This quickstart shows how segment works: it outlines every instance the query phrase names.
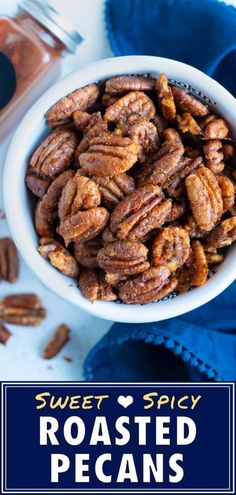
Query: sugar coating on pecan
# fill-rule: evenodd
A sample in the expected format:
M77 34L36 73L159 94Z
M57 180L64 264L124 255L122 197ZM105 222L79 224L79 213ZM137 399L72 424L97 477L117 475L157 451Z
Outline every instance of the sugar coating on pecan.
M99 90L98 86L94 84L91 84L76 90L66 96L62 98L53 105L46 113L46 120L49 125L54 126L64 124L70 121L74 112L77 110L81 110L84 111L93 106L97 99L99 95Z
M101 196L98 187L95 182L88 178L79 174L81 173L76 173L73 177L68 180L63 189L59 200L58 207L58 212L60 220L62 221L70 215L74 215L82 210L87 210L99 206L101 201Z
M207 245L212 246L216 248L222 248L231 245L236 239L236 216L234 216L225 220L224 220L218 224L215 228L209 235L206 240L207 241Z
M191 253L185 265L180 272L178 278L178 283L177 290L180 292L186 292L191 287L197 287L205 284L207 279L208 269L208 265L205 253L202 244L198 241L193 241L191 247Z
M235 199L234 185L233 183L228 177L224 176L219 176L218 179L218 184L221 190L222 197L223 203L223 212L225 212L229 210L234 205Z
M156 82L156 89L160 108L162 112L163 117L168 121L172 121L175 119L176 115L176 108L175 103L171 89L168 84L168 80L165 74L161 73L157 79Z
M14 284L17 280L19 275L19 261L18 252L15 244L12 239L6 237L0 239L0 281L3 280Z
M174 86L172 86L172 93L174 97L175 102L178 108L179 108L184 112L189 112L191 115L196 116L204 116L208 114L209 110L208 106L202 103L198 100L192 96L185 90L181 88Z
M100 237L97 237L93 239L84 243L79 242L75 242L74 245L74 256L77 262L81 265L88 268L94 268L98 267L97 256L98 252L102 247L102 241Z
M204 138L208 140L220 140L224 139L228 136L229 130L229 128L227 124L223 119L210 116L212 117L206 121L206 125L204 131Z
M92 302L96 300L113 301L117 299L117 296L114 291L112 287L106 281L103 274L99 271L89 268L83 268L81 272L79 280L79 286L84 297Z
M169 179L163 184L163 188L170 196L175 198L180 199L184 197L185 189L185 179L200 166L203 164L203 160L201 156L197 156L197 157L192 159L185 156L181 158L179 165L179 169L176 173L169 177Z
M134 179L127 174L123 173L113 177L114 178L109 178L98 176L93 176L91 177L97 185L102 198L102 201L107 208L111 209L121 201L127 195L131 193L135 190L135 184Z
M109 214L107 210L103 207L95 207L87 210L81 211L75 214L70 215L60 222L58 229L58 233L63 237L66 247L73 241L83 242L91 239L98 235L105 227L107 223L109 218Z
M234 155L235 149L234 151L234 146L228 143L224 143L222 147L223 152L224 160L225 161L231 160Z
M201 230L196 223L192 215L188 215L186 221L185 225L184 223L184 228L189 234L190 238L194 238L199 239L207 237L208 233L209 232L205 230Z
M43 176L52 177L58 174L70 166L74 158L74 154L78 141L76 133L68 129L60 129L60 128L53 131L43 140L30 159L30 166Z
M39 253L45 258L49 260L51 264L65 275L74 278L78 277L79 271L79 266L75 258L71 255L69 251L60 244L53 239L50 239L43 241L42 245L38 247Z
M171 284L169 279L170 273L168 266L159 266L157 267L152 267L147 270L143 273L125 282L120 284L119 289L119 296L121 300L128 304L141 304L153 302L158 300L171 292L175 289L177 285L177 281L175 279Z
M166 227L161 229L155 238L152 247L152 259L155 266L166 264L169 268L172 273L182 266L187 260L190 254L190 238L188 233L183 228L175 226L177 227Z
M203 147L204 155L206 159L205 165L215 174L220 174L224 169L225 164L224 163L224 155L223 151L222 142L219 140L209 140Z
M76 162L79 164L79 159L80 155L88 150L90 145L91 140L94 138L103 136L104 137L108 135L109 135L107 122L104 122L101 118L96 124L91 127L89 126L84 132L83 138L82 139L77 147L75 155Z
M145 161L147 155L156 151L160 144L160 140L156 126L152 122L148 121L145 121L132 125L129 131L129 135L134 141L140 145L139 154L138 158L140 163Z
M146 76L141 76L126 75L122 76L116 76L111 78L106 81L105 90L107 94L114 95L121 94L126 92L135 91L152 91L155 87L155 80L151 78Z
M215 176L207 167L201 167L196 171L187 177L185 182L189 201L194 219L200 229L208 231L212 230L212 229L221 218L223 211L223 204L221 191Z
M189 133L193 135L200 135L201 133L201 128L197 122L192 115L188 112L183 112L183 114L182 115L178 114L176 118L179 130L183 133Z
M90 114L87 112L80 110L78 110L73 113L73 121L75 126L78 131L84 132L88 132L89 129L102 122L102 119L101 112L97 112Z
M99 266L106 271L117 273L121 275L130 275L143 272L150 266L147 260L147 256L148 250L146 246L142 243L137 241L132 242L128 241L117 241L108 244L101 249L98 253L97 258Z
M155 106L153 102L150 97L143 92L139 91L132 91L122 97L113 104L108 107L104 115L104 120L107 122L113 122L124 132L128 132L131 126L142 121L147 120L147 121L154 117L155 113Z

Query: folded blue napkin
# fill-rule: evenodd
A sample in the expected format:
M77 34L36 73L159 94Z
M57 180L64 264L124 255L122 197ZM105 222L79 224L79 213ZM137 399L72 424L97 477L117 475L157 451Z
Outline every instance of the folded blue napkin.
M109 332L92 350L85 361L84 370L86 380L127 381L167 381L236 380L236 282L222 294L209 303L194 311L170 320L148 324L114 324ZM217 80L236 96L236 9L217 0L107 0L105 7L106 26L111 46L115 55L127 55L136 54L161 56L178 60L197 67Z

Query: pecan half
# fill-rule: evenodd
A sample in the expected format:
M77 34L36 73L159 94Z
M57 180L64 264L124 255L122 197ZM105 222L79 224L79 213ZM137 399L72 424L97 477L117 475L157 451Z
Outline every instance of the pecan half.
M125 196L131 193L135 190L135 183L133 178L129 176L125 173L124 173L113 177L114 178L108 178L96 176L91 177L97 185L103 201L105 206L110 209L117 205Z
M88 132L89 129L102 122L102 119L101 112L97 112L90 114L86 112L79 110L78 110L73 113L73 119L75 127L80 131L84 133Z
M106 177L113 177L126 171L132 167L137 160L139 149L139 145L133 142L130 138L110 133L109 135L99 137L91 139L88 151L79 155L79 162L84 172L92 175Z
M190 254L190 239L189 235L183 228L179 227L166 227L161 229L155 238L152 247L152 259L154 265L166 264L169 268L170 272L174 272L184 264L187 260Z
M207 142L207 144L203 146L203 149L206 160L206 165L214 174L218 174L222 172L225 166L223 161L224 159L224 155L223 151L222 142L219 140L211 140Z
M79 286L83 296L93 302L96 300L113 301L117 299L117 297L113 289L106 281L103 274L99 271L87 268L82 270L79 281Z
M198 239L207 237L208 233L209 232L205 230L201 230L196 223L192 215L188 215L187 220L184 226L184 228L189 234L190 238L196 238Z
M102 247L102 243L101 239L98 237L84 243L75 242L74 245L74 256L77 262L83 266L89 268L94 268L98 267L97 256L97 255L99 251Z
M121 300L128 304L141 304L153 302L163 298L164 297L175 289L177 285L177 280L173 278L174 279L169 279L170 272L167 266L159 266L157 267L152 267L143 273L125 282L120 284L119 289L119 296Z
M211 232L207 238L207 246L211 246L215 248L222 248L231 245L236 239L236 216L235 216L228 219L224 220L216 226L214 230Z
M178 279L178 283L177 290L180 292L186 292L191 287L197 287L205 284L207 278L208 270L208 265L205 253L203 247L199 241L193 241L191 247L191 253L185 265L181 270Z
M57 355L59 352L70 339L70 331L69 327L65 324L60 324L62 325L59 325L55 332L45 347L43 353L44 358L46 359L50 359Z
M0 303L0 319L6 322L17 325L30 326L36 326L40 324L42 320L46 317L46 311L37 295L33 294L17 294L5 297Z
M41 177L39 173L34 169L30 167L29 167L26 173L25 181L28 188L35 196L41 199L43 199L42 198L46 192L51 182L51 180L47 177L48 178Z
M172 204L170 200L164 201L161 205L164 196L160 188L152 184L147 184L136 189L133 193L128 196L116 206L111 215L110 224L111 231L120 239L124 239L137 240L142 238L149 232L154 229L159 227L163 224L170 213Z
M171 222L175 222L181 218L186 212L186 206L185 202L181 202L177 203L178 202L172 202L172 207L169 215L166 220L166 222L170 223Z
M192 115L197 116L204 116L208 114L209 110L208 106L202 103L198 100L192 96L188 94L189 93L185 90L175 86L172 86L172 94L173 94L176 105L184 112L188 112Z
M213 252L207 251L207 247L206 249L204 248L206 258L208 265L217 265L221 263L224 259L224 256L221 254L217 253L217 251L215 248L215 252Z
M11 333L5 325L0 321L0 343L5 345L11 335Z
M157 129L154 124L148 121L144 121L134 125L129 129L129 134L133 141L139 144L140 146L139 154L138 158L140 163L145 161L147 155L156 151L160 144L160 140Z
M79 158L81 154L86 152L89 148L91 142L93 138L100 137L105 137L110 135L108 131L108 127L107 123L102 120L99 120L96 124L91 127L89 126L85 131L83 137L78 146L75 155L76 161L79 165Z
M19 261L17 249L12 239L8 238L2 238L0 241L0 280L4 280L14 284L17 281L19 273Z
M168 80L165 74L161 73L157 79L156 82L156 89L158 97L159 105L162 112L164 118L168 121L172 121L175 119L176 115L176 108L175 103L171 89L168 84Z
M67 217L61 222L57 232L63 237L66 246L68 246L70 242L74 241L83 242L91 239L98 235L105 227L108 221L109 217L109 213L105 208L101 207L97 207L93 208L88 209L90 210L80 211L73 215Z
M224 176L220 176L217 178L219 186L221 190L222 197L223 203L223 212L229 211L228 210L232 207L233 207L235 199L234 185L233 183L228 177Z
M111 78L106 81L105 90L107 94L114 95L121 94L126 92L135 91L152 91L155 87L155 80L149 77L145 76L133 76L128 75L126 76L116 76Z
M113 233L111 231L109 227L106 227L103 232L102 235L102 240L104 245L111 242L117 241L117 239Z
M69 122L72 118L73 113L77 110L81 110L84 111L93 106L97 99L99 95L99 90L98 86L94 84L90 84L83 88L79 88L61 99L54 104L46 113L46 120L49 125L54 126L60 125Z
M196 169L203 164L202 156L198 156L192 159L187 157L182 157L179 164L179 170L168 179L163 186L163 189L166 190L169 196L179 199L184 196L185 190L185 179Z
M83 210L87 210L99 206L101 201L101 196L98 187L95 182L88 178L80 175L80 172L77 172L75 176L68 180L61 194L58 206L58 212L60 220L62 221L70 215L75 215L78 211Z
M229 130L228 126L224 120L220 118L218 118L214 116L210 116L210 118L205 120L206 126L205 124L204 134L204 138L208 140L220 140L224 139L228 136Z
M30 166L43 176L50 177L57 175L70 166L73 160L75 151L78 141L76 133L68 129L56 129L48 135L41 143L32 156L30 160Z
M185 182L188 196L194 219L198 226L202 230L210 231L214 227L221 217L223 212L223 203L220 189L215 175L207 167L201 167L196 171L187 177Z
M113 122L117 124L118 128L127 133L131 126L135 124L145 120L149 120L154 117L155 113L155 108L154 104L150 98L144 93L140 91L133 91L128 93L122 97L113 104L108 107L104 115L104 120L107 122Z
M179 130L183 133L189 133L192 135L200 135L201 133L201 128L197 122L192 115L188 112L185 112L181 115L177 115L177 117L176 117Z
M45 239L41 240L42 245L38 247L39 253L45 258L49 260L52 265L64 274L73 278L77 278L79 271L79 267L75 258L70 254L68 250L59 243L53 239Z
M109 272L113 272L122 275L130 275L142 272L149 268L149 264L147 260L147 256L148 250L145 245L138 241L134 242L126 241L117 241L108 244L98 252L97 260L100 267Z

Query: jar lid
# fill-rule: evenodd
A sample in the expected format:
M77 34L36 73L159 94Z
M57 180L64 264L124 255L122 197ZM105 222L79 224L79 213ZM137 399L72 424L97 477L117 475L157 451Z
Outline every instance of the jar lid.
M35 18L42 24L62 42L66 46L67 50L71 52L75 52L78 45L83 41L83 37L63 14L55 9L51 4L46 1L42 0L22 0L19 5L21 9L25 11Z

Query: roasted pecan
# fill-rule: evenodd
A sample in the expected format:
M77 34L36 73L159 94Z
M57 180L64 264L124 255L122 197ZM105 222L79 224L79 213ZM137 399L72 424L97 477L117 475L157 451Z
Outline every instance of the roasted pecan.
M128 176L126 173L123 173L113 177L114 178L108 178L96 176L91 177L97 185L100 193L105 206L110 209L117 205L125 196L133 192L135 188L135 183L133 178Z
M91 139L88 151L79 155L79 162L84 172L93 175L107 177L113 177L126 171L132 167L137 160L139 149L139 145L133 142L130 138L110 133L109 135L99 137Z
M41 143L32 156L30 160L30 166L39 174L43 176L50 177L57 175L70 166L73 160L75 151L78 141L76 134L72 131L68 129L56 129L48 135Z
M29 326L35 326L39 325L46 315L46 311L37 295L33 294L18 294L5 297L0 303L0 319L6 322L18 325Z
M168 179L163 186L163 189L166 190L169 196L179 199L184 196L185 190L185 179L196 169L203 164L202 156L198 156L192 159L187 157L182 157L179 164L179 170Z
M178 283L177 290L180 292L186 292L191 287L197 287L205 284L207 278L208 270L208 265L205 253L203 247L199 241L193 241L191 248L191 253L184 267L180 271L178 278Z
M214 252L208 251L204 248L206 258L208 265L217 265L221 263L224 259L224 256L221 254L217 253L217 251L215 248Z
M234 155L235 150L234 149L233 145L232 145L228 143L224 143L222 147L224 159L224 161L227 161L231 159Z
M223 203L220 189L215 175L207 167L201 167L186 178L185 182L188 196L194 219L200 229L210 231L221 218L223 211Z
M102 120L96 124L91 127L90 126L85 130L84 135L77 148L75 155L76 161L79 165L79 159L80 155L88 150L91 142L93 138L105 136L109 135L107 123Z
M2 344L6 344L6 343L11 335L11 333L5 325L0 321L0 343Z
M154 124L148 121L144 121L134 125L130 128L129 133L130 137L132 138L134 142L138 143L140 145L139 154L138 158L140 163L145 161L147 155L156 151L160 143L160 140L157 129Z
M214 174L218 174L222 172L225 166L223 161L224 159L224 155L222 146L222 142L219 140L209 140L206 145L203 146L203 149L206 160L206 165Z
M95 182L88 178L79 174L81 173L75 173L77 174L68 181L63 190L59 201L58 208L59 217L62 222L67 216L74 215L81 210L85 210L99 206L101 200L101 196L98 187Z
M110 285L113 287L117 288L121 281L127 280L128 276L126 275L121 275L117 273L109 272L105 272L105 281Z
M101 112L97 112L90 114L86 112L79 110L78 110L73 113L73 120L76 128L83 133L88 131L90 129L96 125L101 123L102 119Z
M172 207L170 213L167 218L166 221L166 222L170 223L171 222L175 222L178 220L185 214L186 210L186 206L185 202L172 202Z
M147 256L148 250L145 245L138 241L134 242L126 241L118 241L107 244L104 248L102 248L99 252L97 256L98 263L100 267L109 272L113 272L122 275L130 275L142 272L149 268L149 264L147 260Z
M42 245L38 247L39 253L45 258L49 260L52 265L64 274L73 278L77 278L79 271L79 267L75 258L70 254L68 250L59 243L53 239L42 239L41 242Z
M93 106L97 99L99 95L99 90L98 86L94 84L90 84L83 88L79 88L61 99L54 104L46 113L46 119L48 124L52 126L60 125L69 122L72 118L73 113L77 110L81 110L84 111Z
M189 256L190 252L190 238L188 233L183 228L179 227L166 227L161 229L155 238L152 247L152 256L153 264L156 265L166 264L169 268L171 272L175 271L183 265L187 260Z
M220 187L223 201L223 212L229 211L228 210L232 207L233 207L235 199L234 186L232 182L228 177L224 176L220 176L217 178L219 186Z
M111 231L109 227L106 227L103 232L102 235L102 240L104 245L110 242L118 241L117 240L117 239L113 233Z
M117 124L118 128L127 133L131 126L142 121L147 120L147 121L154 117L155 113L155 108L154 104L150 98L144 93L140 91L132 91L122 97L113 104L108 107L104 115L104 120L107 122L113 122Z
M219 223L215 228L209 235L206 240L208 246L216 248L222 248L231 245L236 239L236 216L229 218Z
M205 230L201 230L196 223L192 215L188 215L187 220L184 226L184 228L189 234L190 238L196 238L198 239L207 237L208 233L209 232Z
M55 332L47 344L44 349L43 355L45 359L50 359L57 355L59 352L69 340L70 338L70 331L69 327L65 324L60 324L62 325L59 325Z
M108 221L109 217L109 213L105 208L101 207L97 207L87 210L78 212L67 217L61 222L57 232L63 237L66 246L68 246L70 242L74 241L83 242L91 239L98 235L105 227Z
M28 188L35 196L41 199L43 199L42 198L46 192L51 182L50 178L46 177L48 178L41 177L39 173L34 169L30 167L29 167L26 173L25 181Z
M219 140L224 139L228 136L229 130L228 126L224 120L220 118L218 118L214 116L210 116L210 118L206 119L205 122L204 134L204 138L208 140Z
M159 266L157 267L152 267L143 273L125 282L120 284L119 291L119 296L121 300L128 304L141 304L153 302L163 298L164 297L174 291L177 285L177 278L169 279L170 272L168 266Z
M136 189L133 193L128 196L116 206L111 215L110 224L111 231L120 239L138 240L143 238L150 231L161 226L169 215L171 210L172 203L170 199L162 202L164 195L159 187L150 183Z
M202 103L198 100L192 96L187 93L187 91L181 88L173 86L172 89L172 94L173 94L176 105L184 112L188 112L192 115L197 116L204 116L208 114L209 110L208 106Z
M176 115L176 108L173 96L171 89L168 84L168 80L165 74L161 73L157 79L156 82L156 89L158 97L159 105L162 112L164 118L168 121L172 121L175 119Z
M163 132L168 128L168 123L162 116L161 114L155 113L154 117L151 120L157 129L159 136L162 136Z
M41 236L50 236L52 232L52 224L54 220L58 218L58 202L62 193L63 188L67 183L74 175L75 171L71 170L66 170L55 179L51 184L41 200L37 204L35 212L35 226L37 233Z
M96 300L113 301L117 299L117 297L112 287L106 282L104 278L104 274L100 271L87 268L81 269L81 274L79 280L79 286L84 297L92 302Z
M105 90L107 94L114 95L121 94L126 92L135 91L152 91L155 87L155 80L149 77L145 76L133 76L128 75L126 76L116 76L109 79L106 82Z
M90 268L94 268L98 267L97 258L98 251L102 248L102 242L100 237L97 237L93 239L84 243L75 242L74 247L74 256L78 263L85 267Z
M7 281L11 283L15 283L17 281L19 273L19 262L18 253L15 245L12 239L8 238L2 238L0 241L0 281L3 280Z
M200 135L201 133L201 128L197 122L192 115L188 112L185 112L181 115L177 115L177 117L176 117L179 130L183 133L189 133L192 135Z

